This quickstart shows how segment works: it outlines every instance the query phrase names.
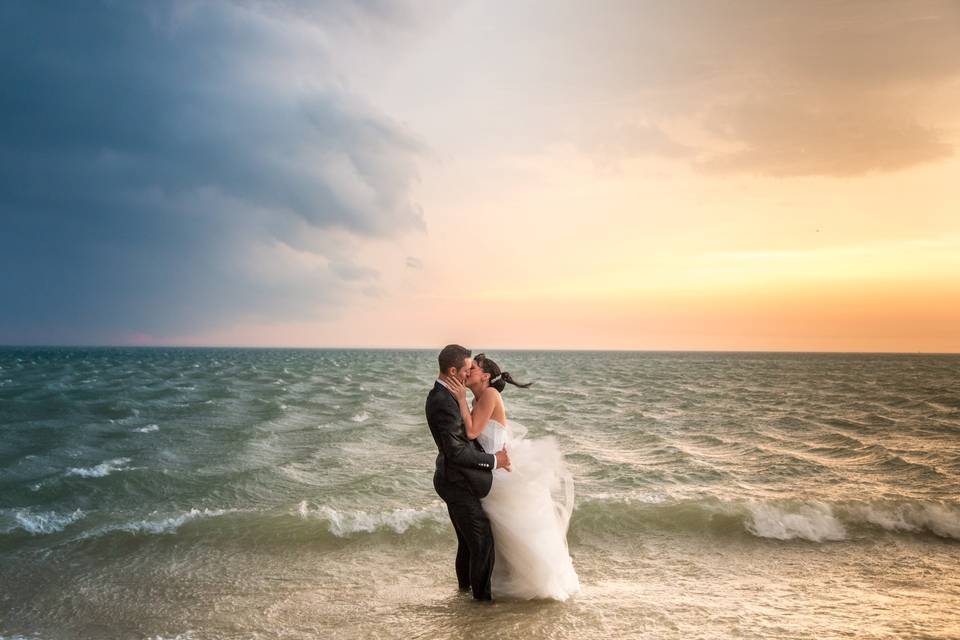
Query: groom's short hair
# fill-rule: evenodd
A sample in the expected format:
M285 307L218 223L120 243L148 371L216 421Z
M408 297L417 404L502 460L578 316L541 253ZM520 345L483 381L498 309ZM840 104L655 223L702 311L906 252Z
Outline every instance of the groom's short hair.
M451 367L459 370L463 365L464 359L472 355L471 351L460 345L455 344L451 344L444 347L439 354L438 359L439 369L441 373L446 373Z

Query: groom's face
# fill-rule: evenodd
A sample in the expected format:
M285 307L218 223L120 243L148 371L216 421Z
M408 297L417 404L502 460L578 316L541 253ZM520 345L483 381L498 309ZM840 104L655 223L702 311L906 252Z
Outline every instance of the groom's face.
M456 376L461 382L465 382L471 370L474 365L472 357L466 357L462 365L456 372Z

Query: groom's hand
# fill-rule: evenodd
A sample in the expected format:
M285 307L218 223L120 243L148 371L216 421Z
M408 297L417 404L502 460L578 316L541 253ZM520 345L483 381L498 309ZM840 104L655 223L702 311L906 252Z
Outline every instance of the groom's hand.
M508 471L511 471L511 465L509 456L505 448L496 453L496 468L502 468Z

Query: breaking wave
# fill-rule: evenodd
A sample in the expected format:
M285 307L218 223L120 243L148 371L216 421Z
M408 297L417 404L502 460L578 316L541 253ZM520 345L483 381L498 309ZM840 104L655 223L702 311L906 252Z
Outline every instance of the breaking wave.
M571 520L570 536L573 541L595 538L635 538L639 533L684 535L824 543L870 539L880 535L906 535L935 536L948 541L960 541L960 504L930 501L848 501L832 503L819 501L761 500L724 501L715 499L664 501L593 498L579 502ZM383 533L415 537L430 533L422 542L432 544L433 534L446 535L450 522L442 503L422 508L401 508L381 510L340 509L303 500L292 509L242 509L194 508L170 515L153 513L145 517L96 525L95 521L76 537L77 541L113 534L150 535L175 535L187 522L204 521L203 537L212 540L222 536L290 543L316 541L328 534L330 542ZM34 535L56 534L82 519L89 523L90 515L79 509L69 513L24 509L6 512L3 534L21 530ZM212 521L229 514L237 517L228 524L216 524Z
M318 518L325 522L330 533L338 537L348 537L356 533L370 533L382 529L387 529L399 534L403 534L412 527L428 524L440 524L448 521L446 513L442 506L428 509L419 509L407 508L381 512L370 512L358 510L339 511L328 506L311 507L305 500L298 505L297 512L302 519Z
M932 535L951 540L960 540L960 505L942 501L846 501L836 502L783 500L763 501L758 500L724 501L714 499L662 502L619 500L585 500L574 514L571 525L577 535L589 535L593 533L622 534L638 530L665 530L716 535L746 535L766 539L822 542L858 539L886 532L891 533Z
M213 518L238 511L234 509L203 509L193 508L188 511L173 516L145 519L128 522L111 524L96 528L81 535L81 539L97 537L110 533L121 532L136 534L170 534L175 532L184 524L190 521L202 518Z
M9 531L19 528L31 534L38 535L54 533L62 531L71 524L83 518L85 514L82 510L78 509L70 513L60 514L53 511L34 512L29 510L18 510L13 513L14 526L7 529Z
M115 471L123 470L127 469L126 465L132 460L129 458L116 458L102 463L92 467L82 468L69 468L64 475L90 478L97 477L104 477Z

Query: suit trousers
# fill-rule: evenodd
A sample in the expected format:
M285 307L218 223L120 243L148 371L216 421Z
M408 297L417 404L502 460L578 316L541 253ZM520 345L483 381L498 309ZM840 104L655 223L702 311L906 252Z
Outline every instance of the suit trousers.
M491 578L494 562L494 541L489 521L482 508L479 498L463 486L445 480L438 474L434 475L434 488L446 504L449 516L455 529L458 541L458 547L455 566L460 589L470 588L475 600L492 600L491 589Z

